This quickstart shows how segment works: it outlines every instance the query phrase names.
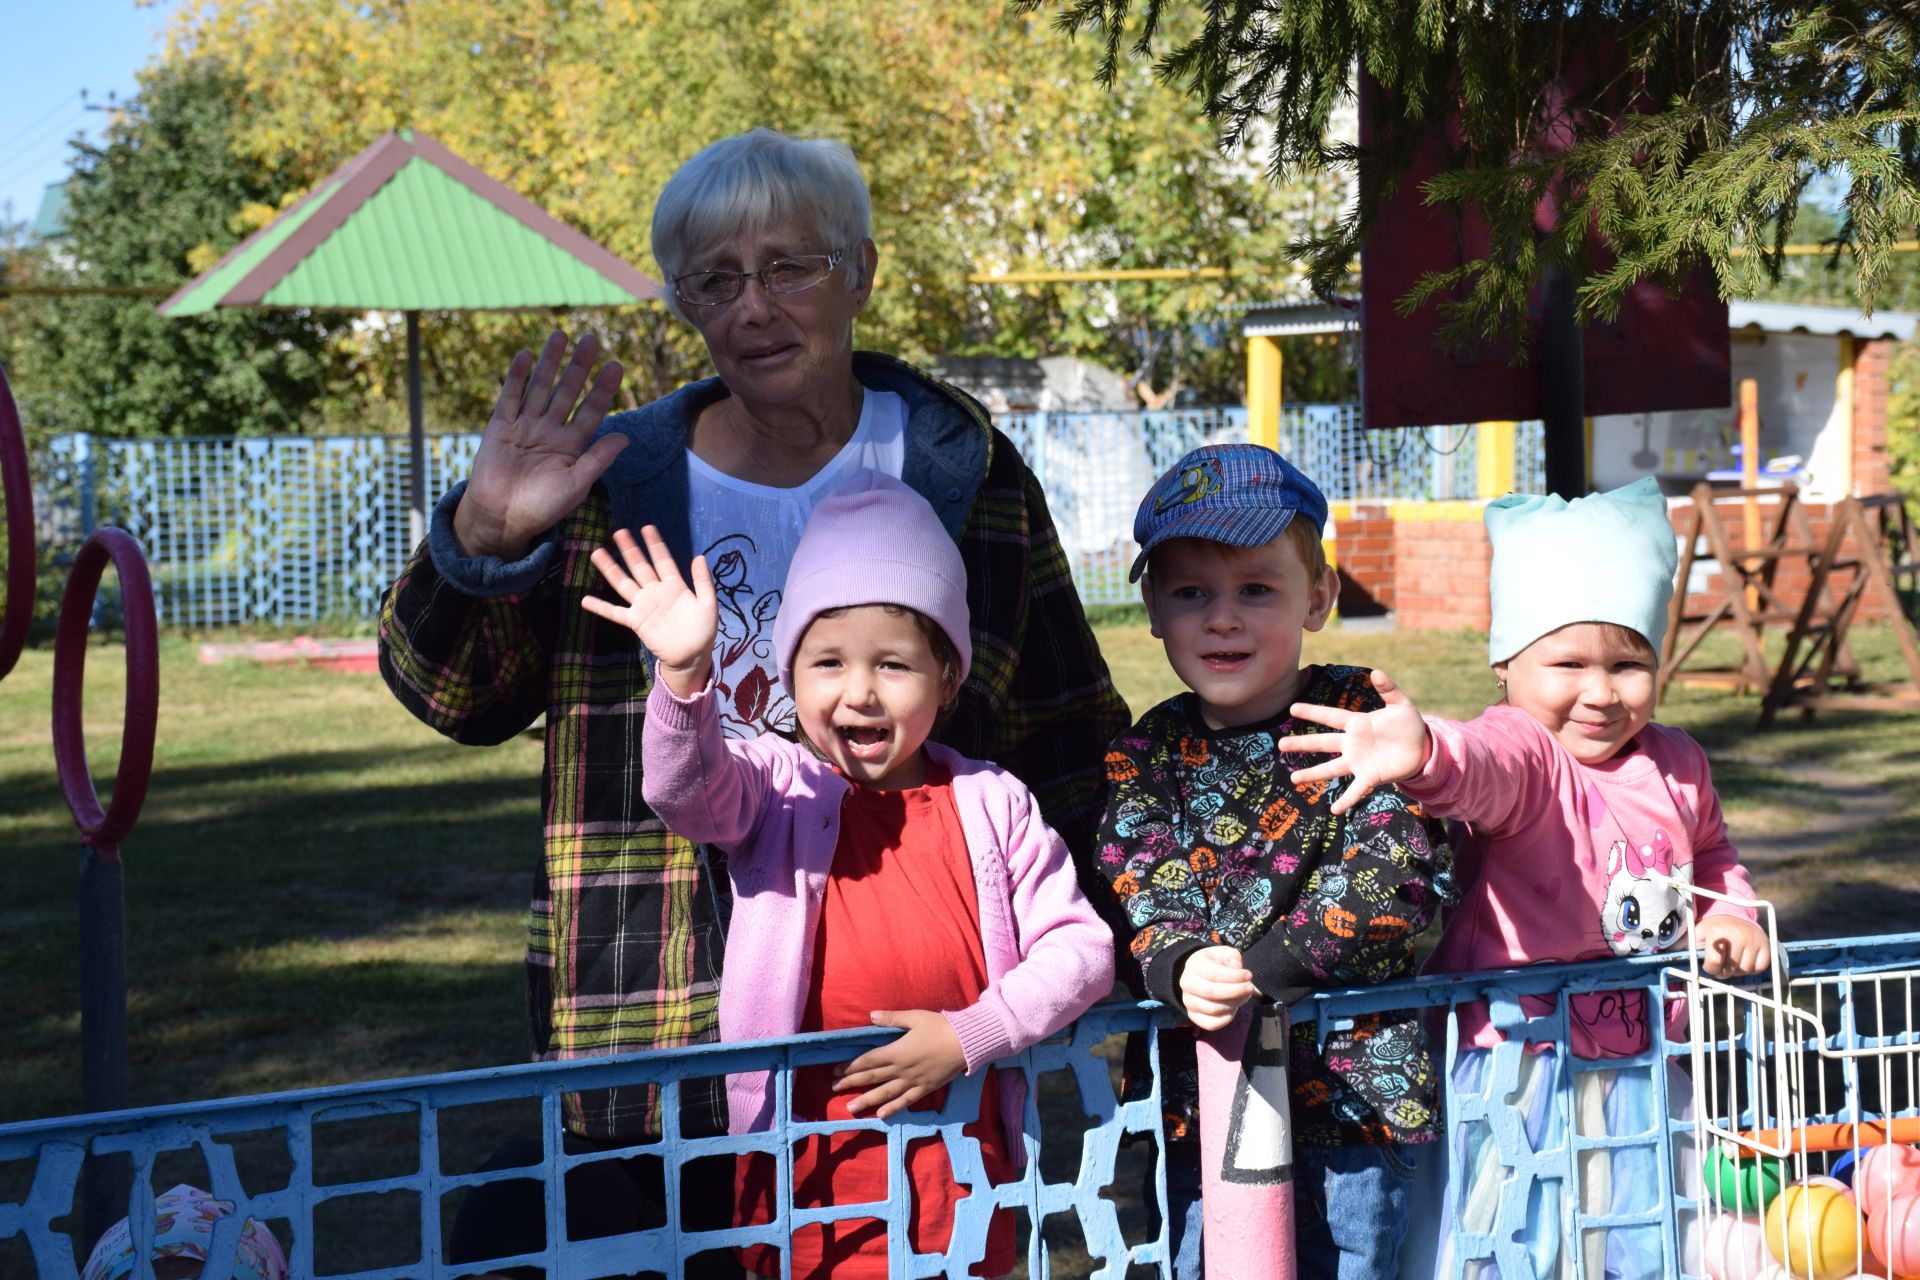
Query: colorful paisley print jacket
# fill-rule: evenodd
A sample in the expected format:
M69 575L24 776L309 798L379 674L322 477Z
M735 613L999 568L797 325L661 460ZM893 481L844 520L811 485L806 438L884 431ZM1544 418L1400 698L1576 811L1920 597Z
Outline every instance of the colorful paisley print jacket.
M1107 756L1108 798L1094 858L1115 892L1146 991L1179 1008L1178 970L1185 957L1203 946L1239 948L1262 996L1289 1005L1317 990L1372 985L1415 974L1414 940L1457 895L1443 827L1393 787L1378 788L1356 810L1336 817L1329 810L1345 781L1295 785L1289 773L1318 759L1277 754L1277 738L1318 729L1288 717L1222 730L1207 729L1191 693L1157 705L1114 743ZM1363 1016L1321 1041L1314 1022L1294 1027L1290 1057L1296 1142L1317 1146L1427 1142L1439 1133L1436 1075L1415 1010ZM1163 1037L1163 1089L1169 1137L1198 1139L1192 1037L1176 1033ZM1307 667L1300 701L1351 709L1380 706L1363 667Z

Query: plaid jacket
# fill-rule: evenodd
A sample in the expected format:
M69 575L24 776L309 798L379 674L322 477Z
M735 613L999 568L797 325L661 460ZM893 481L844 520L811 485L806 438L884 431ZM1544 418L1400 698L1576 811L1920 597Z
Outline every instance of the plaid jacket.
M530 1029L536 1057L561 1058L701 1043L716 1038L723 931L718 876L697 847L668 832L640 798L640 739L650 672L630 631L587 614L578 600L605 589L588 557L618 527L658 526L681 564L691 559L684 440L698 411L727 393L711 378L602 425L633 438L591 495L521 562L462 558L450 531L459 485L436 508L430 535L386 596L380 624L381 671L396 696L421 720L460 742L483 745L505 740L546 714L542 852L529 919L527 966ZM939 739L965 755L997 762L1025 782L1077 856L1089 850L1099 818L1103 750L1129 720L1085 619L1038 482L976 401L892 358L861 353L854 370L862 385L901 394L909 410L903 479L929 500L960 547L967 570L974 656L971 674ZM595 1138L658 1134L654 1089L636 1088L570 1096L568 1126ZM682 1090L682 1123L686 1132L725 1132L724 1097L715 1081Z

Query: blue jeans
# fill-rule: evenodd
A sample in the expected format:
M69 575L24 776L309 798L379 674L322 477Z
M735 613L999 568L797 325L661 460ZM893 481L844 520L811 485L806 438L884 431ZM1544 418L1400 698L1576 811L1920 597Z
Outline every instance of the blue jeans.
M1298 1274L1304 1280L1391 1280L1398 1275L1400 1250L1407 1230L1412 1180L1428 1146L1370 1146L1314 1147L1301 1145L1294 1148ZM1169 1143L1166 1170L1169 1217L1169 1246L1174 1280L1204 1280L1201 1240L1200 1164L1198 1143Z
M1166 1177L1169 1224L1169 1248L1173 1280L1203 1280L1201 1244L1202 1218L1201 1195L1201 1166L1198 1141L1170 1143L1167 1148ZM1149 1206L1154 1203L1153 1187L1149 1182L1147 1200Z

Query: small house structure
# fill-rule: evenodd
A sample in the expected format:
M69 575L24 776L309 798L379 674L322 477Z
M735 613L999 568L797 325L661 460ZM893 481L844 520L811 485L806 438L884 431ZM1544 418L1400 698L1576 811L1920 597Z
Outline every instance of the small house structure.
M1890 364L1896 343L1915 338L1920 316L1882 311L1870 317L1850 309L1777 303L1730 303L1731 374L1727 410L1599 416L1588 420L1588 473L1595 488L1612 488L1651 474L1661 480L1677 530L1687 524L1693 487L1701 482L1737 488L1741 477L1734 406L1742 379L1758 383L1762 483L1797 485L1816 536L1824 537L1840 499L1884 492L1890 487L1887 443ZM1486 630L1490 616L1487 588L1490 553L1481 516L1486 501L1513 490L1516 423L1482 423L1474 433L1479 493L1475 499L1454 501L1334 502L1335 548L1342 581L1341 611L1350 616L1393 610L1401 625L1418 628ZM1268 442L1279 415L1282 338L1347 331L1355 321L1334 307L1308 303L1255 309L1241 320L1248 353L1249 435ZM1688 585L1691 593L1718 589L1714 564L1708 561ZM1786 568L1782 594L1793 598L1795 569ZM1887 607L1887 602L1868 598L1862 614Z

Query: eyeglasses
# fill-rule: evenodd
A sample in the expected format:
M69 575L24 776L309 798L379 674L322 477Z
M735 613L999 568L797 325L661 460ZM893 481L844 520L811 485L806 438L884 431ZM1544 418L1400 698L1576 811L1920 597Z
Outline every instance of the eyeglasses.
M710 307L732 302L742 294L748 278L757 278L764 289L773 294L790 295L814 288L825 280L849 250L842 249L823 255L803 255L775 260L758 269L745 272L715 269L700 271L677 277L673 281L675 293L682 302L695 306Z

